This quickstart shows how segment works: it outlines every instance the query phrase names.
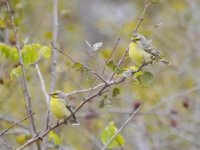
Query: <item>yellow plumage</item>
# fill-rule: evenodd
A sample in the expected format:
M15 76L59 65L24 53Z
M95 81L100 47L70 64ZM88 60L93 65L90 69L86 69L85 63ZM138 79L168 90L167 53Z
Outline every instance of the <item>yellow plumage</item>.
M55 94L52 94L52 96L50 102L50 110L53 115L58 119L63 119L67 117L72 113L67 109L65 100L61 98L59 98L59 96Z
M59 120L60 119L64 119L64 120L71 115L72 115L72 121L70 118L70 122L73 124L71 125L77 125L81 124L76 120L76 117L70 105L66 103L65 98L66 97L64 93L60 91L58 91L51 94L50 106L50 110L53 116Z
M140 45L139 45L133 41L132 40L129 46L129 55L131 59L135 62L135 64L139 66L144 63L148 63L152 61L152 55L143 50Z

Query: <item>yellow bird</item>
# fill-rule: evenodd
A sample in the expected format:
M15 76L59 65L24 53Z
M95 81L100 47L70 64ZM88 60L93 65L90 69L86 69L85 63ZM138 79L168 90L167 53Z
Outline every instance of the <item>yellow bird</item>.
M155 60L159 60L164 63L166 64L170 63L168 62L160 56L160 52L155 49L157 48L152 47L152 45L151 40L146 39L144 36L138 33L134 33L134 34L131 40L129 47L129 54L130 58L134 61L137 66L141 66L144 63L151 63Z
M65 94L63 92L59 91L58 91L56 92L55 92L51 94L49 95L51 95L50 104L50 110L54 117L58 119L58 120L61 119L65 119L71 115L72 115L73 119L72 121L71 119L72 124L74 125L78 125L79 123L76 119L76 118L73 112L71 107L68 105L67 104L65 100Z

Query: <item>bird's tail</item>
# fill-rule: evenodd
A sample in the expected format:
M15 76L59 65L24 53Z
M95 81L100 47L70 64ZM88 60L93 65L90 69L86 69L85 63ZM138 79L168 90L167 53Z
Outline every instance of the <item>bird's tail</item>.
M72 125L80 125L80 124L79 120L78 122L75 115L73 111L71 106L66 106L66 107L71 113L73 119L71 120L70 121Z

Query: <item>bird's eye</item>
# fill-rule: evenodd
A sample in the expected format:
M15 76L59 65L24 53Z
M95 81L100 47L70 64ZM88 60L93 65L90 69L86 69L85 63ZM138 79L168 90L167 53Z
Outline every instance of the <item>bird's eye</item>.
M139 38L135 38L136 41L139 41L141 39Z
M141 39L138 37L134 37L134 39L133 37L134 41L139 41Z

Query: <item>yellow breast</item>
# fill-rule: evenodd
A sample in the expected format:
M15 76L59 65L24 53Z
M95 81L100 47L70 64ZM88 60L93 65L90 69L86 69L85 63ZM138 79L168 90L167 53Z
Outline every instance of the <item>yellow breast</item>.
M151 54L149 54L142 49L137 43L131 42L129 46L129 55L134 62L136 63L136 65L140 66L141 64L145 62L149 62L151 58Z
M64 102L62 101L65 101L58 98L54 98L52 97L50 101L50 110L53 115L58 119L63 119L68 116L70 115L70 113L66 107Z
M142 50L140 49L136 43L132 42L131 42L129 46L129 55L134 62L138 65L141 65L143 60Z

